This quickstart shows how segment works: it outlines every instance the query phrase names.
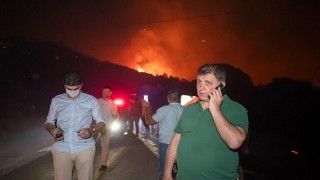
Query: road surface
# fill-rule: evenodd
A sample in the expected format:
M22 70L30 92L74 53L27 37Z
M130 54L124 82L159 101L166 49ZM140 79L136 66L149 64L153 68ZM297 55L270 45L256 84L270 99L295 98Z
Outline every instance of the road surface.
M27 179L38 180L53 179L53 170L52 159L50 151L50 146L53 141L52 137L42 128L33 130L14 135L6 139L0 140L0 167L1 171L0 178L1 180L12 179ZM134 137L123 136L122 140L116 139L111 139L109 159L108 162L108 169L103 172L99 171L101 154L100 153L100 140L97 141L96 155L94 165L94 179L130 180L153 179L158 179L158 158L157 137L153 136L149 139L144 139L141 133L138 138ZM75 172L74 179L77 179Z
M26 180L53 180L53 165L50 151L50 147L53 142L53 140L49 133L42 128L40 128L10 136L9 138L0 140L0 180L17 180L21 179ZM158 170L159 166L158 149L158 137L152 135L145 139L141 133L138 138L134 137L122 136L122 139L112 138L110 144L110 150L107 170L103 172L99 171L101 154L101 148L99 138L96 144L96 154L94 164L94 180L158 180ZM262 180L269 179L264 176L255 174L247 170L245 171L245 180ZM77 179L76 173L74 173L74 180Z

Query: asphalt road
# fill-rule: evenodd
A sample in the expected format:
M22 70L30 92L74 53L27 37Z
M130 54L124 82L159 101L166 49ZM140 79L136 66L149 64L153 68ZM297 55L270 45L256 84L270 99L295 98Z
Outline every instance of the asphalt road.
M43 128L40 128L32 130L15 134L14 134L4 139L0 139L0 176L2 180L2 175L9 173L13 170L25 165L31 162L36 159L46 155L49 153L49 146L54 142L50 134L46 132Z
M148 139L141 138L141 135L140 138L130 138L124 141L122 145L114 149L114 151L123 151L116 156L111 156L111 159L109 161L108 168L107 172L101 175L98 179L105 180L105 179L116 180L158 180L158 176L159 162L157 153L157 149L155 146L155 144Z
M31 130L31 131L19 133L4 139L0 139L0 180L53 180L53 165L50 151L50 147L53 142L52 136L42 128ZM158 152L158 137L152 135L145 139L141 133L139 137L129 136L121 136L121 139L112 137L110 144L110 150L107 170L103 172L99 171L101 154L100 140L98 138L96 145L96 154L94 164L94 180L158 180L158 174L159 163ZM245 171L245 180L263 180L268 179L262 174L257 174L247 169ZM78 180L75 172L73 180Z
M37 129L12 136L7 139L0 140L0 179L3 180L11 179L36 180L48 180L53 179L53 170L52 159L50 151L50 146L52 143L52 138L43 128ZM158 159L156 137L152 137L149 139L144 139L140 133L139 138L124 136L120 139L116 138L111 139L108 167L106 171L102 172L98 170L100 166L100 140L97 141L95 161L94 164L94 179L129 180L137 180L146 179L150 180L154 179L158 179ZM76 172L73 178L76 179Z

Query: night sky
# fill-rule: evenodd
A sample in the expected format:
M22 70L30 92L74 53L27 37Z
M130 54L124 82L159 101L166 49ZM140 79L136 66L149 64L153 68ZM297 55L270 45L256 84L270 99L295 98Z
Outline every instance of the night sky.
M309 81L320 87L320 5L319 1L299 0L259 0L255 1L247 0L129 0L67 0L63 1L55 0L0 0L0 38L19 36L32 41L50 41L60 43L83 54L96 58L101 61L109 61L152 74L165 74L189 80L194 79L198 67L205 63L227 63L241 69L250 76L255 84L263 84L271 82L274 77L288 77L296 80Z

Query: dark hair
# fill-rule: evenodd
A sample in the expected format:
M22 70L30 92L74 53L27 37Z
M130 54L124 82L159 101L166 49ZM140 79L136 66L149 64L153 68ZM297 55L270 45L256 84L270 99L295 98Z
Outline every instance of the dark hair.
M206 64L202 66L198 69L198 71L197 75L199 76L200 74L200 76L208 74L212 74L216 77L218 81L226 81L226 72L224 68L220 65L214 64Z
M66 85L73 86L77 86L82 84L82 80L80 74L78 72L74 71L69 71L71 72L66 73L64 81L65 86Z
M110 89L108 90L112 91L112 87L108 85L103 86L103 89Z
M167 94L168 99L171 101L176 102L180 102L181 96L181 94L179 90L169 90Z

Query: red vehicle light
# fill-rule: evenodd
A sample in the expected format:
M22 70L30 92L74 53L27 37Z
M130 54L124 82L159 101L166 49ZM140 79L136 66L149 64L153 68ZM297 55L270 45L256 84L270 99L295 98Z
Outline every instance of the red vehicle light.
M124 104L124 100L122 99L115 99L114 102L117 106L123 106Z

